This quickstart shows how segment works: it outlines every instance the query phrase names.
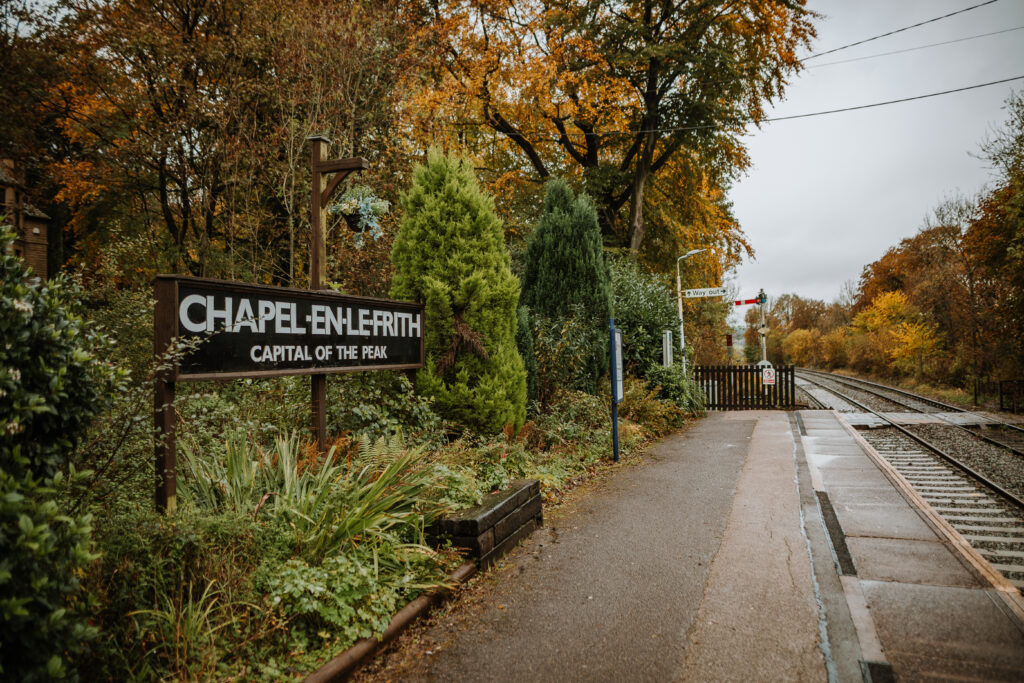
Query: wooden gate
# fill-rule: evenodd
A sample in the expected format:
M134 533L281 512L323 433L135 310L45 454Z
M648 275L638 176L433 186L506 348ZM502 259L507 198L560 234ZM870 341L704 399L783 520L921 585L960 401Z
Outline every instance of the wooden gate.
M704 391L707 410L718 410L791 409L795 407L794 374L794 366L775 367L775 385L766 385L763 381L762 368L754 365L745 366L695 366L694 371L694 378Z

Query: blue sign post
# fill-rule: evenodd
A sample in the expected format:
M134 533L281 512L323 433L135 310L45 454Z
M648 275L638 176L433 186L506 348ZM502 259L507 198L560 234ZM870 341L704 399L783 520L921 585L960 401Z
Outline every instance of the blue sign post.
M623 370L621 344L621 332L615 328L613 317L609 319L609 341L611 376L611 406L614 461L618 463L619 457L617 405L623 400Z

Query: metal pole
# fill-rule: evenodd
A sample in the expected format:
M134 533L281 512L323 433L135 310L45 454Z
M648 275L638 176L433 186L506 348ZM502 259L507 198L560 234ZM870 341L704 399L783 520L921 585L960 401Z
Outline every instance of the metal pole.
M677 277L676 282L678 311L680 331L680 349L684 374L687 372L687 362L685 350L685 343L681 285L680 262L693 255L707 250L703 248L700 249L694 249L677 258L676 264L677 268Z
M687 257L682 256L676 260L677 272L676 285L679 323L680 353L684 376L686 373L687 368L686 365L687 361L685 351L684 323L683 316L680 267L680 262Z
M609 346L611 373L611 411L612 425L613 447L613 455L615 463L619 461L619 452L617 406L616 395L617 379L617 375L615 347L615 333L614 318L609 318Z
M763 295L763 288L758 295L761 300L759 307L760 309L760 327L759 331L761 346L761 361L767 361L766 354L766 332L764 331L766 327L766 315L765 313L766 299Z

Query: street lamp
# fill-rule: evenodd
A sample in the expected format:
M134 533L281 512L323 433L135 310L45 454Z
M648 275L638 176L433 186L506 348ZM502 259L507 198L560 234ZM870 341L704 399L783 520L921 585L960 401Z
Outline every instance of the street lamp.
M676 264L677 274L676 282L678 311L680 332L680 346L684 375L686 371L685 338L684 333L681 281L680 266L680 262L691 256L707 250L704 248L699 249L694 249L677 258Z

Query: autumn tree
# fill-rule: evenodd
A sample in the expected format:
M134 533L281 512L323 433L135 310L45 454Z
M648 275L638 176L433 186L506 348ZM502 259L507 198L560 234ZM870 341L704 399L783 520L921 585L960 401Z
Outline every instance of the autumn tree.
M73 149L55 170L65 180L60 196L73 209L73 227L82 261L92 265L106 244L134 239L136 259L128 268L162 269L296 285L304 284L308 241L309 161L308 135L325 133L335 141L334 155L368 157L376 172L363 180L380 183L379 192L395 199L408 167L406 139L393 135L403 79L414 78L414 64L424 53L418 2L399 0L384 11L368 0L328 6L316 0L240 2L236 0L186 0L170 4L144 0L67 0L50 29L69 74L49 95L59 113L61 135ZM352 289L376 282L386 290L387 248L360 252L357 269L332 272ZM347 231L329 230L330 250L352 253Z
M674 219L689 224L726 217L726 224L714 226L718 235L738 236L729 226L723 190L747 161L738 137L749 123L763 119L765 104L782 95L787 77L800 66L794 52L812 36L811 14L801 2L738 2L661 3L650 0L580 2L527 0L474 3L453 0L435 3L437 25L447 28L447 75L429 101L433 110L469 99L474 105L468 116L448 115L448 122L469 136L484 128L500 135L523 162L522 171L538 179L565 173L581 176L600 206L603 231L638 253L646 244L651 223L645 221L646 193L662 172L683 180L691 200ZM664 220L654 239L682 238L671 234ZM626 226L618 226L621 211L626 211Z
M821 336L817 330L798 328L788 333L782 341L782 349L788 362L798 366L812 366L818 364L820 357L819 348Z
M986 325L986 333L999 340L1000 356L993 361L994 369L1004 378L1019 377L1024 363L1024 120L1024 94L1018 92L1008 99L1006 107L1008 118L1003 127L997 130L983 146L982 151L998 175L994 188L979 200L977 219L972 223L968 238L979 256L981 276L995 284L995 293L990 303L990 323Z

